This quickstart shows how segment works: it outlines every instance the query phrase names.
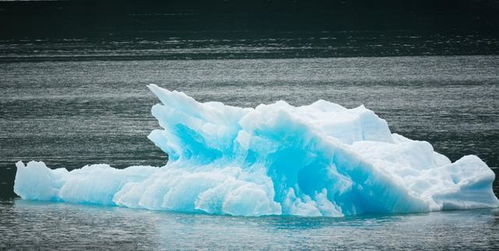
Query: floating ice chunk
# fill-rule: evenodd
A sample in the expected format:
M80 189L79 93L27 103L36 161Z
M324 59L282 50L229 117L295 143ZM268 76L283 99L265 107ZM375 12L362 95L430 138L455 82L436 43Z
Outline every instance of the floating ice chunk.
M66 169L58 169L52 170L47 168L43 162L31 161L25 166L23 162L20 161L16 163L17 169L14 190L15 193L24 199L33 200L59 200L58 194L60 189L65 182L65 178L68 173Z
M466 156L452 164L447 157L435 152L428 142L411 140L400 135L391 133L386 122L371 111L362 106L350 109L322 100L307 106L295 107L281 101L268 105L260 105L255 108L239 108L216 102L201 103L180 92L166 90L151 84L151 90L162 102L152 107L152 112L163 129L152 131L148 138L169 155L169 163L163 167L136 166L123 169L114 169L107 165L92 165L68 172L64 169L51 170L41 162L18 163L14 190L21 198L36 200L56 200L80 203L88 203L160 210L253 216L267 215L337 216L367 213L392 213L425 212L439 210L497 207L499 203L491 189L495 175L485 163L475 156Z

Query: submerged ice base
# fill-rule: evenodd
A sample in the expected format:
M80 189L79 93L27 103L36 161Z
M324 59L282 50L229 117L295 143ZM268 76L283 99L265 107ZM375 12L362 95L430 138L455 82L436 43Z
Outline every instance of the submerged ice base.
M182 93L150 85L151 90L162 102L152 107L152 112L164 130L154 130L148 137L169 156L169 163L164 167L134 166L124 169L116 169L104 164L92 165L71 171L47 168L43 162L18 163L14 191L24 199L61 201L121 206L135 208L252 216L269 215L338 216L371 213L395 213L424 212L440 210L497 207L499 203L492 190L495 175L487 165L476 156L468 155L453 163L446 157L434 151L428 142L411 140L400 135L391 133L385 120L362 106L352 109L321 100L307 106L295 107L282 101L269 105L260 105L255 108L239 108L216 102L201 103Z

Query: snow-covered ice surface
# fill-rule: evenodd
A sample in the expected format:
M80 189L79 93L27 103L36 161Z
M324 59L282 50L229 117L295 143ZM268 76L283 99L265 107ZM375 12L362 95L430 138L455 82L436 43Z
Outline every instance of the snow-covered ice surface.
M201 103L180 92L166 90L150 84L151 90L162 102L152 107L152 111L163 130L153 130L148 137L169 156L169 163L163 167L135 166L124 169L116 169L104 164L92 165L71 171L47 168L43 162L18 163L14 191L24 199L114 205L135 208L252 216L269 215L336 216L370 213L402 213L490 207L497 207L499 203L492 190L495 175L487 165L474 155L465 156L453 163L446 157L434 151L428 142L411 140L400 135L391 133L386 122L371 111L362 106L352 109L321 100L307 106L295 107L283 101L268 105L260 105L255 108L239 108L216 102Z

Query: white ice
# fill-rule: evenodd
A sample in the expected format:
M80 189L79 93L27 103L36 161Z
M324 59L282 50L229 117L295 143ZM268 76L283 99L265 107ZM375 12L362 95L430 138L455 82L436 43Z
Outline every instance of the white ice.
M487 165L476 156L466 156L453 163L446 157L434 151L429 142L412 140L390 132L387 122L363 106L352 109L321 100L307 106L295 107L283 101L268 105L260 105L255 108L239 108L216 102L200 103L181 92L171 91L150 84L151 90L162 102L152 107L152 112L163 129L152 131L149 137L156 145L169 155L169 163L163 167L135 166L124 169L116 169L104 164L86 166L77 170L48 169L43 162L18 163L14 191L24 199L60 201L120 206L134 208L251 216L268 215L335 216L371 213L395 213L424 212L441 210L497 207L499 203L492 190L495 175Z

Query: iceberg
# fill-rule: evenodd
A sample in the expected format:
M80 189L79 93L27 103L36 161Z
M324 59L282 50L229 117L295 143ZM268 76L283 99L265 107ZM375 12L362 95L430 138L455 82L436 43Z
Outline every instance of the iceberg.
M275 215L324 216L340 216L373 213L407 213L446 210L497 207L499 203L492 190L495 173L475 155L465 156L453 163L445 156L436 152L428 142L412 140L391 132L386 121L364 106L348 109L340 105L322 100L306 106L295 107L283 101L259 105L255 108L240 108L216 102L201 103L181 92L167 90L150 84L149 89L162 101L152 107L152 114L158 121L162 129L154 130L147 137L168 155L168 162L164 167L134 166L123 169L115 169L106 164L88 165L76 170L50 169L42 162L16 163L17 169L14 190L21 198L29 200L43 200L106 205L157 210L249 216Z

